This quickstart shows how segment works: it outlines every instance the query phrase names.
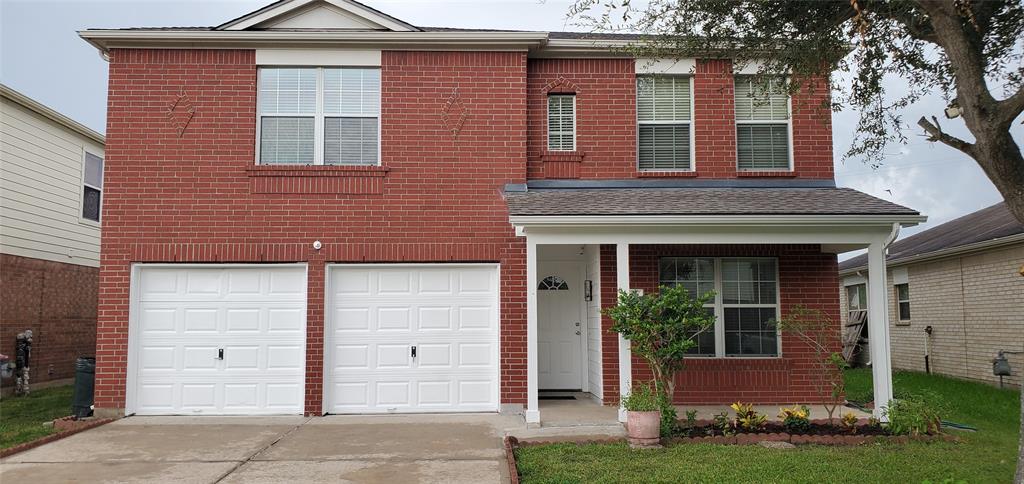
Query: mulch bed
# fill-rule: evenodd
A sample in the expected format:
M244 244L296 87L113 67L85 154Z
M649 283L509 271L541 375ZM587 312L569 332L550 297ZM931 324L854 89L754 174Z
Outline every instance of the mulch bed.
M106 424L116 419L102 419L76 420L69 416L60 419L54 420L55 433L44 436L34 440L1 450L0 451L0 458L4 458L75 434L90 429Z

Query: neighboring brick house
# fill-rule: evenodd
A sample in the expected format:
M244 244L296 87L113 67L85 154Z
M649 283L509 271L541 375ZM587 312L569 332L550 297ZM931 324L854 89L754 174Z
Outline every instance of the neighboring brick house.
M1024 224L1018 222L1003 202L921 232L892 244L887 258L889 313L893 368L926 371L925 352L929 354L928 369L933 372L961 378L997 383L1000 379L993 374L992 361L1000 350L1017 353L1006 353L1014 374L1004 378L1004 383L1020 386L1024 363L1024 280ZM851 311L863 310L868 303L861 296L867 274L865 256L859 256L842 262L839 267L842 280L841 309L845 323L851 319Z
M0 84L0 353L14 357L16 335L30 328L34 333L30 380L34 384L70 378L74 373L74 364L77 356L92 356L95 351L100 255L100 205L103 186L104 136L5 86ZM13 385L13 379L3 379L3 387Z
M216 27L81 31L110 61L107 168L96 403L101 412L137 414L380 413L459 411L523 412L529 422L541 420L541 390L578 390L613 405L632 380L647 374L598 311L613 304L617 288L653 290L660 284L683 284L696 290L718 289L715 332L702 340L674 398L681 403L821 401L806 348L795 338L777 333L770 320L802 303L839 318L836 252L868 247L878 261L895 227L925 220L918 212L834 185L830 118L823 85L794 99L753 86L749 71L724 60L635 60L622 53L632 36L416 27L350 0L284 0ZM891 391L885 365L879 365L878 395Z

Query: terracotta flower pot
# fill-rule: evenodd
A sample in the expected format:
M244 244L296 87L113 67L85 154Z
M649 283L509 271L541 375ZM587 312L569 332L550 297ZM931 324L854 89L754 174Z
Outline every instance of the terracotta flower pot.
M661 411L627 411L627 431L630 445L634 447L656 447L660 445L660 435Z

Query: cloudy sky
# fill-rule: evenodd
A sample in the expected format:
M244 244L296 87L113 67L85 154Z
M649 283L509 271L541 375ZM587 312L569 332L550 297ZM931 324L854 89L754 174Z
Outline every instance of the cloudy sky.
M199 1L133 0L106 1L84 0L0 0L0 81L5 84L103 133L104 129L107 66L94 49L79 38L75 31L86 28L111 28L149 26L212 26L261 7L272 0ZM994 187L972 160L945 146L930 143L912 129L907 146L892 146L886 163L876 171L858 160L842 160L855 127L856 113L840 112L834 116L834 137L838 183L917 209L931 217L926 228L1002 201ZM363 0L367 4L416 25L531 30L575 30L565 17L570 0ZM936 95L909 107L904 118L911 123L922 115L941 115L944 102ZM962 135L966 132L959 121L944 121L944 130ZM1024 140L1024 131L1018 123L1014 131L1018 140ZM898 92L901 80L892 80L889 86ZM904 236L921 228L905 229Z

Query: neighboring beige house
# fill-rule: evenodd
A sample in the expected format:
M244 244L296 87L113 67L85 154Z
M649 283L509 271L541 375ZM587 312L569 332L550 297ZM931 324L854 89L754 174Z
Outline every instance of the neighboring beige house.
M1000 381L993 373L992 361L999 350L1024 351L1024 278L1019 273L1024 265L1024 226L1015 219L1003 202L895 242L889 248L887 259L888 271L892 368L925 371L925 353L929 353L929 365L932 372L991 383ZM862 255L840 263L840 276L843 282L841 302L845 329L851 321L857 321L857 311L866 309L865 285L867 274L867 257ZM1014 374L1003 379L1007 384L1020 385L1024 366L1024 354L1007 355ZM859 363L868 363L865 350L853 358Z
M34 334L31 381L36 383L72 377L76 357L95 353L100 232L100 215L103 193L104 136L4 85L0 85L0 302L0 352L14 358L15 335L30 328Z

